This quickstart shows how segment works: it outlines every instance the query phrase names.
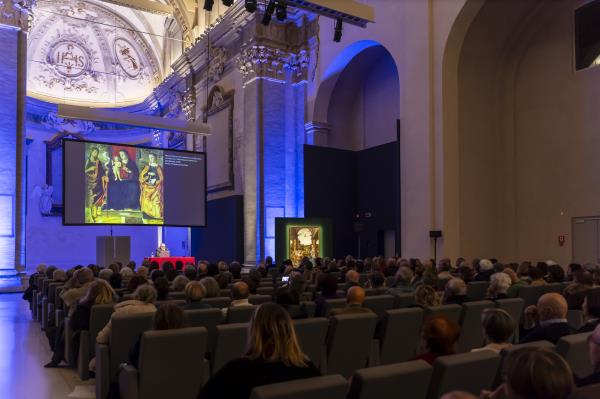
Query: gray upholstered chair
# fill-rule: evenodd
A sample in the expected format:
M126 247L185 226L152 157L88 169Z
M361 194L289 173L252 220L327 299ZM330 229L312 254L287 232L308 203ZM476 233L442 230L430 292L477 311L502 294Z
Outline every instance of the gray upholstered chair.
M208 338L207 339L207 351L210 352L214 346L216 337L216 326L222 322L223 315L221 309L199 309L197 310L186 310L185 312L188 323L190 327L203 327L207 329Z
M306 302L301 302L301 305L305 310L308 317L311 318L315 316L316 306L316 304L312 301L304 301Z
M347 389L347 382L341 375L329 375L327 376L296 380L262 386L254 388L251 393L250 399L304 399L308 398L313 399L346 399Z
M255 305L241 305L243 306L229 307L227 311L226 320L227 323L245 323L249 322L253 315L255 311L256 307Z
M563 283L558 282L560 283L550 283L545 285L544 288L545 288L544 293L557 293L562 295L563 291L564 291L564 287Z
M393 308L395 300L394 296L390 295L375 295L373 296L366 297L363 306L372 310L378 317L382 317L385 311Z
M271 285L267 285L269 286L259 286L257 289L257 295L264 295L271 296L273 295L275 290L273 286Z
M207 377L208 372L206 362L202 360L206 351L207 333L205 327L193 327L181 329L154 331L147 331L142 335L138 368L128 365L123 368L119 375L119 382L120 398L125 399L160 399L169 397L180 399L195 399Z
M339 308L344 308L346 305L346 299L344 298L338 298L334 299L327 299L325 300L326 306L325 315L329 315L332 309Z
M568 310L567 315L567 319L569 324L573 329L578 330L585 323L583 311L579 310Z
M185 292L171 292L168 294L168 298L171 300L186 300L186 297Z
M272 302L272 296L270 295L250 295L248 299L251 304L255 305L259 305L264 303L268 303Z
M246 347L248 330L248 323L238 323L236 324L225 324L216 326L216 332L215 345L212 351L210 367L211 369L211 375L213 375L223 367L228 362L233 359L241 357Z
M363 368L367 366L371 348L371 344L373 339L378 318L373 314L364 313L360 314L354 314L340 315L331 317L330 322L327 340L327 374L340 374L349 378L355 370Z
M515 333L513 337L513 342L518 342L519 338L519 327L521 316L523 312L524 304L524 300L521 298L511 298L507 299L502 299L496 300L496 307L504 310L511 315L515 324Z
M461 331L457 345L457 351L460 353L469 351L475 348L481 347L484 341L483 333L481 324L482 314L485 309L494 308L495 306L494 302L490 301L475 301L473 302L467 302L462 305L462 309L460 321Z
M487 290L489 286L489 282L485 281L472 281L467 284L467 297L472 301L478 301L483 300L486 296Z
M224 289L220 289L219 292L219 296L222 297L230 297L231 295L231 290L230 288L226 288Z
M302 352L310 358L315 367L320 368L323 359L325 354L327 331L328 331L329 321L325 318L310 318L306 319L293 320L296 333Z
M226 308L230 305L231 301L231 297L208 297L210 298L205 298L201 301L206 304L212 307L220 309Z
M524 307L537 304L538 299L544 294L546 289L542 284L538 286L524 286L519 289L519 298L524 299Z
M396 399L400 397L414 399L423 399L426 397L433 369L428 363L422 360L405 362L357 370L353 376L348 399Z
M581 378L589 375L594 371L591 362L587 340L591 332L585 333L575 334L562 337L557 343L556 348L557 353L564 357L571 367L572 370L575 375Z
M96 343L96 398L106 398L110 383L117 381L120 365L128 361L131 347L135 344L142 333L152 328L154 313L143 313L139 314L114 314L111 318L112 325L110 339L110 345Z
M462 309L461 305L452 304L447 305L442 305L426 308L424 314L424 318L426 318L434 316L443 315L454 321L458 324L460 323L460 317Z
M95 305L91 308L90 315L89 330L80 332L79 347L77 361L77 369L79 377L83 380L89 379L89 362L95 355L96 337L99 332L109 321L114 311L114 304L103 304L101 305Z
M421 329L423 318L423 310L419 308L405 308L403 309L395 309L386 311L381 321L377 337L380 352L379 357L379 361L381 365L396 363L405 361L415 356L419 342Z
M410 306L414 304L415 300L414 294L412 293L403 293L405 294L401 294L395 295L395 300L394 307L397 308L405 308Z
M469 392L477 396L484 389L490 389L493 387L501 361L501 357L497 354L491 351L479 351L445 356L437 358L433 365L433 373L427 396L428 399L437 399L444 394L454 390L459 390Z

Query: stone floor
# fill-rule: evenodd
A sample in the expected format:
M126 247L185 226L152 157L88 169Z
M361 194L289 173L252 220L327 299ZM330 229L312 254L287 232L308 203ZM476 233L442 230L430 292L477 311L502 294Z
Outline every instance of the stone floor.
M46 369L42 366L49 361L51 354L45 334L41 331L39 323L32 320L30 311L27 302L21 299L21 294L0 294L0 397L5 398L19 399L34 398L44 399L81 398L94 398L94 380L82 381L78 378L74 369L63 368L51 369Z

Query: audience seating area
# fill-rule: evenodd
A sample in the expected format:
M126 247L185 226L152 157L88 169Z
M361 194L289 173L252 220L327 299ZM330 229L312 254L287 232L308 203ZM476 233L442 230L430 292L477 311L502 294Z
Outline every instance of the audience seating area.
M402 397L414 399L435 399L452 390L460 390L478 394L483 389L491 389L498 384L503 356L520 346L516 345L498 355L490 351L470 352L484 344L481 326L482 311L494 307L506 310L516 322L514 341L518 342L519 321L526 306L536 303L540 296L548 292L563 292L566 283L521 287L517 298L485 300L489 282L472 282L467 284L468 300L461 305L451 304L423 308L411 306L414 302L414 294L368 295L363 305L374 313L336 315L329 317L313 317L316 305L312 300L301 303L309 317L293 321L301 348L324 376L316 378L258 387L252 393L252 398L261 399L327 398L372 399L398 398L398 386L403 386ZM88 365L92 357L96 359L96 398L106 398L111 384L118 381L124 398L194 398L204 383L230 360L240 357L245 349L249 322L257 306L272 301L272 295L283 283L275 275L262 278L256 294L249 297L251 305L230 307L230 288L220 290L220 296L202 299L211 308L185 311L190 328L170 331L151 331L153 314L121 314L113 316L110 345L95 343L95 337L111 318L114 305L94 305L91 310L89 330L80 333L78 350L74 351L68 310L59 295L63 284L41 276L37 279L31 307L34 320L40 321L42 330L65 321L65 355L69 366L76 367L81 380L90 378ZM442 314L457 322L462 330L455 354L438 358L432 365L420 360L409 360L419 353L421 326L427 317ZM578 376L588 375L592 372L586 342L589 333L561 337L556 346L546 341L526 344L554 349L564 357ZM127 364L130 349L141 334L143 344L138 369ZM346 298L326 299L326 316L334 309L346 307ZM157 301L157 307L164 303L186 304L182 292L171 292L167 301ZM569 319L576 328L584 322L580 311L571 311ZM315 285L308 285L307 295L316 299ZM131 294L122 290L121 300L129 299ZM166 379L174 383L168 386L157 383ZM225 317L222 308L228 308Z

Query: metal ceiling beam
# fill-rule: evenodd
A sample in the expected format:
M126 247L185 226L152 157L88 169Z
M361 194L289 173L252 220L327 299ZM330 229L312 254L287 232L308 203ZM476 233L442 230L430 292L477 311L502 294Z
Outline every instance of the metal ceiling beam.
M375 22L375 11L373 7L354 0L287 0L287 4L296 7L310 11L320 15L336 19L341 18L344 22L361 27L365 27L369 23Z

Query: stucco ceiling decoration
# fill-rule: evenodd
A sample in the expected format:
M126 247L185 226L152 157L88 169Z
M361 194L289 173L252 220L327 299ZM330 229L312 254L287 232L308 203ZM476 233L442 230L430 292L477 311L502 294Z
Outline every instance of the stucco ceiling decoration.
M161 80L159 64L151 47L141 33L130 23L109 6L89 1L63 0L53 1L43 0L38 2L34 12L34 21L28 41L28 95L52 102L85 104L91 106L125 106L143 101Z

